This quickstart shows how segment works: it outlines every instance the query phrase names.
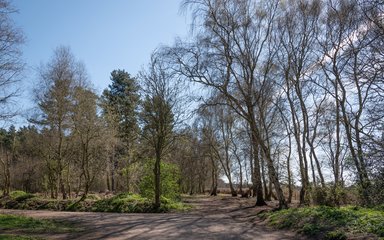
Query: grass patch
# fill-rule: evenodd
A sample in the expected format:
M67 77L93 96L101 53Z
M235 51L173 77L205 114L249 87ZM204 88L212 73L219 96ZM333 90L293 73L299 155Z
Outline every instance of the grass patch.
M43 238L34 237L30 236L16 235L7 234L3 235L0 235L0 240L40 240Z
M25 232L40 233L48 233L53 232L57 233L62 232L70 232L74 230L78 230L71 225L60 222L58 222L51 220L44 220L36 219L28 217L11 215L0 214L0 230L17 230Z
M261 217L267 219L271 225L273 225L279 228L285 228L294 229L308 236L316 236L325 239L341 240L346 239L348 235L360 234L365 235L373 234L382 238L384 237L384 212L378 209L364 208L349 206L339 208L323 206L318 206L314 207L308 207L294 208L273 212L265 212L261 214Z

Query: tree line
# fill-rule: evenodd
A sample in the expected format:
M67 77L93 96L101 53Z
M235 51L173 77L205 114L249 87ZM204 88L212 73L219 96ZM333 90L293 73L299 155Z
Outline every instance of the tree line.
M244 193L251 187L257 206L265 205L266 201L277 198L280 208L286 208L292 200L293 193L298 186L300 205L313 203L335 205L345 204L347 189L358 189L357 198L362 205L382 204L384 197L383 143L384 139L383 50L384 31L383 22L384 6L380 1L336 0L267 1L259 0L185 0L181 6L193 15L193 32L188 40L177 39L173 45L161 47L154 51L148 64L135 78L124 70L114 70L111 74L111 83L99 97L92 88L84 64L77 61L68 48L58 47L49 62L39 70L39 85L35 89L36 114L29 119L31 126L1 130L1 175L4 194L8 194L11 188L22 188L28 191L45 191L53 198L68 198L73 191L86 196L89 191L102 188L111 191L142 192L143 181L149 173L155 206L160 206L161 193L167 190L162 184L162 175L168 175L161 169L172 169L177 187L175 191L187 193L203 193L207 188L212 196L217 194L219 180L224 177L233 196ZM2 82L12 85L19 69L2 68ZM198 94L199 106L192 112L190 103ZM22 42L21 35L16 34L12 46L17 48ZM18 67L19 55L15 54L13 64ZM145 171L148 161L152 172ZM166 168L162 164L174 166Z

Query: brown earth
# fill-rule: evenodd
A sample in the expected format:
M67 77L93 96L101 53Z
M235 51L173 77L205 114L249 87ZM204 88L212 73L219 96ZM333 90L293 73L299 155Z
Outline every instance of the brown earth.
M210 197L206 196L196 196L194 197L186 197L184 201L193 206L192 210L182 213L146 214L93 213L75 212L36 211L22 210L11 210L1 209L0 214L15 214L38 218L53 219L68 222L74 222L84 230L79 232L60 234L39 235L48 239L112 239L116 240L129 239L272 239L288 239L304 239L303 237L288 231L275 230L265 225L256 215L260 211L274 207L274 205L263 207L253 207L255 199L234 198L227 196Z

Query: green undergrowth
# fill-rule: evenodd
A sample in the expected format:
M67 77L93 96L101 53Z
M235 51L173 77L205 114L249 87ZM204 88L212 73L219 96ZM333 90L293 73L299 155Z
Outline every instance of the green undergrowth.
M179 201L163 197L161 199L161 208L155 208L151 200L137 194L127 193L122 193L115 196L104 199L96 195L90 195L84 200L80 201L80 199L59 200L53 199L45 199L20 191L15 191L10 194L10 196L0 199L0 208L15 209L42 210L69 211L104 212L135 213L147 213L185 211L189 209L189 206Z
M178 202L162 197L161 200L161 207L157 209L153 205L152 201L139 195L127 193L123 193L118 195L111 198L102 200L96 201L92 208L92 211L101 212L109 212L132 213L150 213L159 212L180 211L187 210L188 206L180 202Z
M294 208L278 211L261 213L260 216L268 221L272 225L278 228L284 228L297 230L300 233L317 239L340 240L346 239L350 236L354 236L358 235L375 237L380 239L384 239L384 211L376 208L363 208L351 206L347 206L338 208L323 206L318 206L314 207L306 207Z

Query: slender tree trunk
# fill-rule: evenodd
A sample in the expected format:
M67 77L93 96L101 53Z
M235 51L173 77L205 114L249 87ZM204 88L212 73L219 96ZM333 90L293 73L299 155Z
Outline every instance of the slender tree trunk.
M111 191L110 177L109 172L108 170L107 172L106 175L107 173L106 178L106 182L108 191Z
M216 167L213 156L210 157L211 161L212 169L211 173L212 181L211 191L210 195L213 196L217 196L217 172Z
M338 98L339 100L338 91L338 85L337 81L334 81L335 90L336 106L336 147L333 164L334 180L333 192L335 205L339 206L340 205L340 201L338 192L337 188L341 186L339 186L340 176L340 157L341 147L340 126L340 108Z
M262 176L264 192L265 200L267 201L271 201L271 196L268 189L267 184L266 178L265 175L265 164L263 158L264 157L261 157L261 161L262 169L261 167L262 172Z
M288 197L287 202L288 204L292 202L292 184L291 167L290 165L291 159L292 144L291 139L291 135L289 132L288 137L288 142L289 140L288 148L287 165L288 183Z
M316 189L317 185L316 178L315 170L313 162L313 157L311 153L310 154L310 160L311 168L313 185Z

